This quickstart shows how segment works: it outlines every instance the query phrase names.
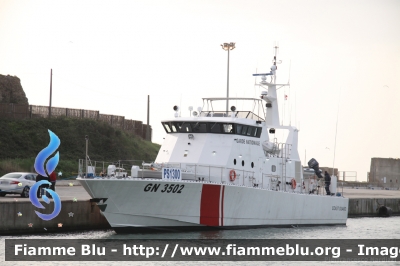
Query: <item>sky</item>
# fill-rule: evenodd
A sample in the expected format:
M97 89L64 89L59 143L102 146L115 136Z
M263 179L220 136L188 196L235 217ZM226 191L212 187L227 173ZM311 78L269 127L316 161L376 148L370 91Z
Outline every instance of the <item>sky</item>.
M227 53L219 46L225 42L236 42L236 48L230 52L229 88L231 97L258 97L260 93L252 73L269 72L275 43L279 45L278 60L282 60L277 72L278 83L290 83L290 87L280 88L278 96L283 124L299 127L299 153L304 165L313 157L320 161L320 166L337 167L341 171L350 171L358 181L366 181L372 157L400 158L400 91L400 1L396 0L325 0L281 1L257 0L153 0L113 1L48 1L0 0L0 74L19 76L30 105L49 105L50 69L53 69L53 106L92 110L147 122L147 95L150 95L150 123L153 128L152 142L162 144L165 133L159 121L174 118L173 105L180 105L182 116L189 116L188 106L201 107L203 97L225 97L227 85Z

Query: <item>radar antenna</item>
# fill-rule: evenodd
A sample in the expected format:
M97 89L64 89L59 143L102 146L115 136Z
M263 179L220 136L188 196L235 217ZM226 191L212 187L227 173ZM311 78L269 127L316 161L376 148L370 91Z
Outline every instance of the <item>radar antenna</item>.
M276 76L277 64L281 64L282 62L282 60L277 60L277 56L279 48L278 44L276 41L273 47L274 51L274 57L272 61L273 64L270 69L271 71L268 73L257 73L252 75L255 76L261 76L262 81L260 83L265 85L266 83L267 85L266 76L271 76L271 82L272 84L276 84Z
M273 76L273 83L276 83L276 76L277 64L281 64L282 62L282 60L277 60L277 56L279 49L279 45L276 41L274 47L274 57L272 61L273 65L271 68L271 72Z

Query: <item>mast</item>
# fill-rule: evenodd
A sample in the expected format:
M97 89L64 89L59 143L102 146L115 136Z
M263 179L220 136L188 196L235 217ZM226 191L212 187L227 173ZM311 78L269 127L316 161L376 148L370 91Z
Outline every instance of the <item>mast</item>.
M272 78L271 83L267 83L268 87L268 96L267 107L266 124L268 124L274 126L278 126L280 125L279 120L279 111L278 107L276 83L277 58L278 46L276 45L274 46L275 52L273 60L273 64L270 69L271 69Z
M277 64L281 63L281 60L277 61L278 45L274 46L275 51L273 60L273 64L270 69L270 73L253 74L253 76L261 76L261 81L259 85L262 86L267 86L268 90L267 94L262 94L262 98L266 103L267 112L265 121L267 125L272 126L280 126L279 119L279 113L277 97L277 90L276 86L284 86L288 84L276 84L276 76ZM271 76L271 82L267 82L267 76Z

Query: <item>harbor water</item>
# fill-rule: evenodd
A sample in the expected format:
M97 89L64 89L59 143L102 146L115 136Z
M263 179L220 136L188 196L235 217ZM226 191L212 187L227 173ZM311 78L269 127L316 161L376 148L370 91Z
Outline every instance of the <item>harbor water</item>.
M388 218L348 218L346 226L328 226L306 227L280 228L247 229L243 230L224 230L196 232L151 233L135 234L116 234L113 230L99 231L90 231L60 234L17 235L13 236L0 236L0 265L93 265L94 262L86 261L86 262L71 261L65 262L5 262L4 254L5 250L5 239L102 239L124 239L128 240L139 239L190 239L194 240L199 239L400 239L400 217L390 217ZM123 262L123 265L205 265L204 262L178 262L167 261L163 262ZM313 261L309 262L268 262L269 265L295 265L299 264L306 265L321 265L344 264L347 262L324 262ZM209 261L206 265L265 265L267 262L215 262ZM374 265L379 262L370 263L372 262L355 261L350 264L355 265ZM95 262L98 265L120 265L122 262ZM395 266L396 262L384 262L386 264ZM397 264L400 259L397 258Z

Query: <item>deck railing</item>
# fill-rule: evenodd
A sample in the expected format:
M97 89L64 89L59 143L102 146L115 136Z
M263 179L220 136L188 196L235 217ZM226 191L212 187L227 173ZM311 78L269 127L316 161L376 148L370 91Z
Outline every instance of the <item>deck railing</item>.
M79 159L78 172L78 177L99 177L101 172L106 175L107 171L108 165L114 165L117 167L126 169L129 177L132 166L139 166L142 171L139 175L144 178L146 177L145 171L161 171L162 167L177 168L181 169L183 174L193 174L193 180L198 180L211 182L224 183L229 180L229 174L231 170L234 170L236 174L236 180L235 184L244 185L252 181L256 172L252 171L246 171L242 169L231 168L200 164L176 163L161 163L157 164L144 162L139 160L106 162L102 161L88 161L89 176L86 174L85 167L85 159Z
M200 164L178 163L160 163L156 164L152 163L147 163L140 160L130 160L109 162L101 161L88 161L88 165L93 172L87 175L85 169L85 159L79 159L78 176L81 177L100 177L102 172L106 178L108 165L114 165L119 168L124 168L127 173L127 178L130 174L132 166L137 166L142 170L139 174L138 178L150 178L146 175L146 171L150 171L154 173L160 172L162 168L177 168L181 169L182 175L184 180L202 181L226 184L230 184L229 177L230 170L234 170L236 174L236 180L231 184L262 188L271 190L284 191L291 191L289 186L286 185L286 190L284 183L288 181L281 176L276 174L262 174L260 182L255 181L255 171L246 171L242 169L224 167ZM326 195L324 179L315 179L315 184L311 187L310 182L305 182L305 184L298 184L300 187L300 193L310 193L315 186L315 191L311 193L319 195ZM337 184L336 192L340 192L343 197L343 182L338 181ZM161 178L161 172L159 177L156 178Z

